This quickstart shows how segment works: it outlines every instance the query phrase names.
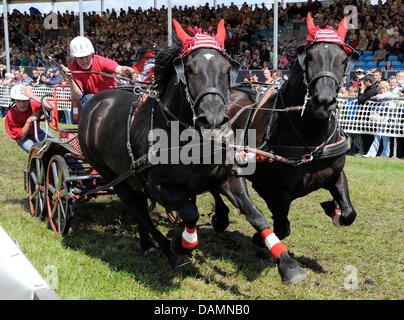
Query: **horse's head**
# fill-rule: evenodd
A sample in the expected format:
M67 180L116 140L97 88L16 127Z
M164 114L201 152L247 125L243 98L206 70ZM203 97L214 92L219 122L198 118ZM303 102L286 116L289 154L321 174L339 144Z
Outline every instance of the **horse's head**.
M238 70L238 63L230 59L225 52L224 47L225 32L224 23L224 19L219 23L216 36L209 35L196 28L194 32L194 38L188 35L177 21L173 20L177 35L182 43L184 48L180 56L174 60L174 64L178 77L182 83L186 93L189 103L192 107L197 126L202 129L209 129L218 128L228 121L225 109L229 98L231 83L233 82Z
M346 31L346 17L341 21L337 32L328 26L325 30L315 26L309 12L307 19L307 26L309 31L308 42L297 49L298 59L304 73L304 77L307 88L308 98L310 98L311 111L316 118L323 119L329 118L331 112L336 110L337 106L336 99L344 75L349 73L359 56L355 51L344 42Z

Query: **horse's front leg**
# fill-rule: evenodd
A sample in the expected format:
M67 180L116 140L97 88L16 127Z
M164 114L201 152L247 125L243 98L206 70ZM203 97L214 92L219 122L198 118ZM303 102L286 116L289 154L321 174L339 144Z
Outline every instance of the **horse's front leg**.
M261 236L261 241L268 249L278 265L278 270L284 284L292 284L297 283L305 279L306 275L295 260L290 257L286 247L269 227L267 222L264 216L255 205L249 197L246 183L244 178L234 177L230 177L222 187L222 192L246 217L248 221L257 231Z
M184 231L172 240L171 245L171 251L178 256L189 255L198 243L197 229L196 224L199 218L199 213L194 198L189 199L183 190L175 186L165 183L158 183L158 182L149 186L152 195L160 204L170 211L177 211L185 226Z
M336 184L331 186L332 187L327 188L333 197L333 201L323 202L321 205L325 211L326 214L332 218L333 222L337 226L347 226L351 225L354 221L356 217L356 212L352 205L349 194L347 179L345 175L344 171L341 171L337 180Z

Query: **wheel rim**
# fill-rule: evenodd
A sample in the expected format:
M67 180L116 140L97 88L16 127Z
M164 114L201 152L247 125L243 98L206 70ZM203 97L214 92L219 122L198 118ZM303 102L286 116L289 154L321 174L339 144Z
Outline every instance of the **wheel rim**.
M29 198L30 210L31 215L37 217L41 217L44 211L45 204L45 200L44 196L45 188L44 182L45 170L43 162L40 158L33 157L30 161L30 167L28 175L29 182L28 183L28 194Z
M46 189L46 196L49 220L53 231L59 234L65 234L67 231L70 218L70 202L66 180L68 174L67 172L66 165L63 158L56 156L49 162L46 178L47 178Z

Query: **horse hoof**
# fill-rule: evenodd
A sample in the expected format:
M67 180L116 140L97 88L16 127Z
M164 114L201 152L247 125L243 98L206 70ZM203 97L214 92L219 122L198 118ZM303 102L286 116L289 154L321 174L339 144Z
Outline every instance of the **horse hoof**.
M151 247L144 251L144 256L150 256L159 254L161 252L160 249L154 246Z
M278 272L280 273L283 285L284 284L295 284L302 281L307 277L306 273L299 267L298 263L285 252L279 256L278 261Z
M325 201L320 204L327 216L329 216L336 210L335 205L333 201Z
M228 217L220 217L215 214L212 218L212 224L215 232L222 232L226 230L229 225L229 221Z
M280 230L274 226L274 232L278 238L279 240L283 240L284 239L290 235L290 228L287 226L284 230Z
M281 240L282 240L289 236L291 232L290 229L290 222L287 220L285 220L280 221L274 222L274 232L280 241Z

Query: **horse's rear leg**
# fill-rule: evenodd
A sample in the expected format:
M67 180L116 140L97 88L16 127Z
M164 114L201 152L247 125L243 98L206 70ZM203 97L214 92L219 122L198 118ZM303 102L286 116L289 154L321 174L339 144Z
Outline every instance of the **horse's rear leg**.
M323 202L321 205L325 211L326 214L332 218L333 222L336 226L347 226L351 225L354 221L356 217L356 212L352 205L349 194L349 190L347 180L344 171L341 171L336 183L336 184L328 188L327 188L333 197L333 201Z
M150 238L150 233L157 242L159 247L167 257L171 265L176 267L184 264L183 259L180 259L173 254L170 248L170 241L156 228L151 220L147 207L147 199L145 195L139 192L134 191L132 188L125 183L120 183L114 187L114 188L118 195L132 210L136 215L136 219L138 223L140 239L142 250L146 253L151 251L154 247L152 240Z
M211 193L215 201L215 213L212 217L212 224L215 231L220 232L224 231L228 226L229 224L229 220L228 216L229 212L229 208L227 206L224 202L219 193L212 191Z
M187 256L194 250L198 243L197 230L196 224L199 219L199 214L198 209L195 203L196 198L189 199L185 193L179 188L172 185L168 185L164 183L151 183L149 180L149 188L151 193L160 204L166 208L166 210L176 211L185 225L184 231L176 237L175 237L171 243L171 249L174 254L178 256Z
M262 241L278 264L278 270L284 284L292 284L297 283L305 279L306 275L295 260L289 256L287 248L280 241L273 231L270 229L264 216L258 209L249 197L247 186L243 178L230 177L222 188L223 194L227 196L232 203L244 214L250 223L258 232L261 236Z
M274 191L268 189L265 184L263 185L253 183L253 187L257 192L265 201L268 207L272 213L272 217L274 222L274 231L278 238L281 240L289 236L290 234L290 223L288 219L288 214L290 209L291 201L286 199L279 194L270 193ZM253 238L257 239L257 235Z

